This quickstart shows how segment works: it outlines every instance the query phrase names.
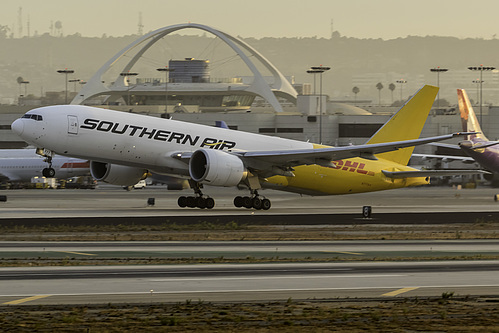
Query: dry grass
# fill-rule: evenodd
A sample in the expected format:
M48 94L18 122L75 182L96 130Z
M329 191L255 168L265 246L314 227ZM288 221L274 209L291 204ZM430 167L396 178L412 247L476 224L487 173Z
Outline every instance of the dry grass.
M152 225L114 225L73 226L67 225L27 227L23 226L7 227L0 227L0 241L16 241L20 240L29 241L195 241L216 240L220 241L263 240L267 241L278 240L284 241L309 240L383 240L424 239L499 239L499 222L478 221L474 223L431 225L376 225L372 224L312 226L279 226L239 225L235 223L219 224L205 223L183 226L174 224Z
M384 331L395 332L420 331L465 332L499 332L499 302L489 301L480 298L452 297L446 294L439 298L414 299L366 300L362 301L352 300L315 300L256 303L207 303L200 300L174 304L121 304L68 306L8 306L0 307L0 325L2 331L23 332L170 332L360 332Z

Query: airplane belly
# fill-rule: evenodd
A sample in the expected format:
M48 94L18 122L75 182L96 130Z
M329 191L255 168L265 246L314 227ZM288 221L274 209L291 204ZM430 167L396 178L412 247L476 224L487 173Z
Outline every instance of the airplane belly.
M360 193L392 189L421 184L421 179L417 178L413 180L401 179L392 179L385 176L381 171L383 168L370 169L365 160L361 159L353 159L349 160L335 161L335 167L325 167L314 165L296 167L294 172L295 177L276 176L268 178L269 187L285 189L295 192L300 192L316 195L334 195Z

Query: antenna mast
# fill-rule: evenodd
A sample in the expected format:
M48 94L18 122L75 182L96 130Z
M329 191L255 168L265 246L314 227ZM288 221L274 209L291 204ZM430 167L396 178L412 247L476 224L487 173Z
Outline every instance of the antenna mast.
M139 16L138 29L138 35L143 35L143 28L144 26L142 22L142 12L139 12Z

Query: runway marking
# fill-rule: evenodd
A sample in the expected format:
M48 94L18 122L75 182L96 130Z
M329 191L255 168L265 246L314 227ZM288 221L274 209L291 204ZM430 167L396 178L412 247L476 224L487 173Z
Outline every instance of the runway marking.
M364 255L364 253L349 252L347 251L324 251L322 252L331 253L336 253L345 254L360 255Z
M91 256L95 256L98 254L85 253L69 251L52 251L54 252L65 253L81 255Z
M154 282L165 282L188 281L222 281L255 280L272 280L276 279L280 280L287 279L303 279L299 276L276 276L274 277L237 277L215 278L177 278L149 279L149 281ZM308 276L307 279L328 279L339 278L343 279L348 278L373 278L396 277L401 277L407 275L397 274L390 274L368 275L364 275L361 274L357 275L326 275Z
M1 303L4 305L14 305L21 304L27 302L32 301L43 298L49 297L52 295L38 295L36 296L35 296L24 298L17 300Z
M383 296L396 296L400 294L414 290L421 288L419 287L406 287L408 288L404 288L398 289L394 291L387 293L381 295Z

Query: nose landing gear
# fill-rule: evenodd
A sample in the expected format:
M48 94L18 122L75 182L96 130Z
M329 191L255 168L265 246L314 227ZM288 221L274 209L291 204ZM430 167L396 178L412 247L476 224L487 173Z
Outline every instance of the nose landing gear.
M53 178L55 175L55 169L52 168L52 159L54 155L53 151L43 149L39 147L36 151L37 154L42 156L45 157L44 162L48 163L48 168L44 168L42 171L42 176L46 177L47 178Z

